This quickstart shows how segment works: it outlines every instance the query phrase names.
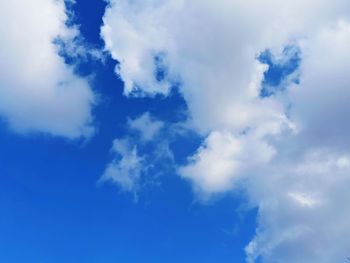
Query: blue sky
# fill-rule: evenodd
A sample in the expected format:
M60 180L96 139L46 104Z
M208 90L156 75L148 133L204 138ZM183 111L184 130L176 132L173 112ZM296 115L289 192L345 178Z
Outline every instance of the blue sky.
M223 263L227 262L302 263L324 263L345 262L350 250L348 241L350 209L346 202L349 198L350 169L349 132L348 116L350 51L347 44L350 39L350 5L347 0L301 1L250 0L245 2L224 0L212 1L150 0L141 2L130 0L82 0L68 1L34 0L31 4L24 0L15 0L9 3L0 3L0 12L3 22L0 28L0 69L3 73L0 82L0 263L148 263Z
M172 172L167 173L159 179L160 186L144 188L138 202L134 202L132 195L120 192L115 186L106 184L100 185L97 182L105 167L106 161L111 158L109 153L111 141L117 136L123 135L126 118L148 111L162 119L172 121L178 109L183 107L183 101L176 95L166 98L142 99L127 99L122 94L123 84L114 74L114 63L109 57L104 65L100 63L82 64L81 74L94 73L94 87L102 97L102 102L95 110L98 132L86 143L79 140L75 141L39 134L29 134L21 137L11 132L5 123L1 123L0 171L1 175L0 230L0 262L12 263L23 262L29 263L124 262L213 262L217 260L221 262L244 262L244 253L242 249L254 232L255 218L254 210L239 216L236 212L240 205L236 197L228 197L206 206L195 202L190 186ZM105 5L101 0L79 1L73 6L75 14L74 20L81 25L82 36L93 45L102 45L99 35L99 29ZM194 150L197 143L196 139L191 143L182 143L179 150L181 159L182 152L190 152Z

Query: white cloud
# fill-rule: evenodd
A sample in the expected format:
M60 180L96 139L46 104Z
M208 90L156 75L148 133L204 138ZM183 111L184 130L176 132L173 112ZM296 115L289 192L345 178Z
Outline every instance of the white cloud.
M137 192L140 186L140 180L144 167L143 158L139 156L137 150L137 146L132 144L128 139L117 139L113 141L113 146L111 150L113 154L117 155L116 159L113 160L107 167L105 171L100 180L102 181L111 181L119 185L121 189L135 193Z
M343 202L349 199L348 188L350 178L349 159L349 123L347 119L350 95L348 70L350 58L350 2L346 0L246 1L210 0L148 0L141 3L130 0L110 0L111 5L107 9L102 30L102 36L113 58L120 62L117 72L125 83L125 94L130 95L154 95L158 93L167 94L174 81L181 83L179 88L189 107L189 118L198 132L207 137L195 155L190 157L188 165L179 168L179 173L192 182L197 193L207 197L213 194L239 188L243 189L252 205L257 206L259 212L256 236L246 248L248 261L253 262L260 256L264 262L322 262L336 262L344 260L349 252L348 246L350 207ZM300 77L300 84L293 84L287 80L283 81L284 91L267 98L260 98L261 82L267 69L256 57L266 50L270 50L279 62L284 60L282 49L289 45L299 45L302 61L297 73ZM157 66L154 59L161 55L163 69L166 73L162 81L157 81Z
M89 136L93 131L91 124L91 106L94 102L94 95L87 80L75 75L72 67L65 64L64 59L58 55L58 48L53 42L58 36L68 42L74 40L78 35L77 29L67 27L66 22L68 18L66 12L64 2L60 0L35 0L31 1L21 0L14 1L1 1L0 6L0 14L2 18L0 26L0 55L1 59L0 64L1 75L0 80L0 113L6 120L13 130L20 133L31 132L42 132L72 138L83 136Z
M219 128L228 127L236 129L243 129L247 126L267 118L273 118L278 109L272 114L275 102L263 102L257 99L258 87L247 88L252 81L262 77L263 70L257 61L256 56L267 48L280 49L297 37L313 31L340 13L345 13L350 4L346 0L328 1L277 1L273 0L257 1L253 0L245 1L201 1L197 0L189 1L176 0L166 1L152 0L140 2L123 0L119 1L110 1L111 5L106 11L102 33L107 49L120 64L117 70L125 84L125 94L142 91L152 95L157 92L167 93L171 84L174 79L182 82L181 90L189 106L193 120L200 130L208 131ZM155 55L163 54L168 75L161 83L156 81Z
M163 122L155 118L149 113L147 112L133 119L129 119L127 125L127 135L114 140L111 151L113 155L113 159L107 166L100 180L101 182L110 181L116 184L124 191L133 193L136 198L143 186L154 180L157 175L153 169L153 165L159 165L158 162L165 162L165 160L172 160L172 153L170 152L168 143L158 136L165 125ZM148 146L147 151L140 154L138 149L143 149L144 146Z
M348 156L330 154L326 151L316 151L305 154L298 162L271 165L265 172L257 172L252 181L248 190L253 203L258 203L259 207L258 227L256 236L247 247L248 262L254 262L255 258L262 257L267 262L297 262L304 263L317 262L324 263L344 261L348 255L348 237L350 233L348 226L350 215L350 207L344 202L350 198L348 187L350 180L350 168Z
M318 201L319 200L314 199L311 197L305 195L301 193L291 192L287 194L290 197L295 201L301 206L309 207L313 207L313 206L317 205Z
M129 128L138 132L140 136L142 141L146 142L152 140L157 134L163 126L163 124L161 121L153 119L148 112L147 112L135 119L130 119L128 120L128 124Z
M204 144L195 155L190 158L190 164L179 169L179 173L184 177L193 181L197 191L201 196L201 198L207 198L209 194L218 193L232 189L237 181L246 173L255 169L257 165L268 162L275 154L275 150L270 146L252 137L244 138L235 137L231 134L227 132L219 132L215 131L208 136Z
M350 207L344 203L350 196L347 186L350 182L349 147L349 127L346 115L350 110L347 102L349 98L350 92L348 88L350 81L348 72L350 48L345 44L349 41L350 33L350 23L342 21L323 28L302 43L303 52L302 63L300 69L301 77L300 84L290 88L291 116L296 122L299 128L299 134L285 139L284 143L278 145L279 159L271 163L264 173L257 172L258 177L254 177L248 186L249 194L259 206L259 224L256 236L247 248L249 262L254 262L255 257L262 257L268 262L299 262L303 263L316 262L326 263L344 261L349 252L348 241L349 232L348 223L350 219Z
M303 43L304 53L301 68L301 85L291 88L292 116L298 124L303 130L304 143L316 145L322 144L332 148L348 151L350 145L349 137L350 123L346 121L348 113L350 112L350 91L349 87L350 79L350 74L347 73L350 66L350 48L348 44L350 40L350 20L347 22L341 21L324 28L317 34L313 37L308 39Z

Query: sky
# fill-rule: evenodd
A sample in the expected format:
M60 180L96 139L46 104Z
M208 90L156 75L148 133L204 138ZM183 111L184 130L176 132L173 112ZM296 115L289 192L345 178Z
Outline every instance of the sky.
M0 263L157 263L227 263L322 263L347 262L350 252L350 192L349 107L350 93L350 2L346 0L245 0L105 0L22 0L0 1L0 177Z

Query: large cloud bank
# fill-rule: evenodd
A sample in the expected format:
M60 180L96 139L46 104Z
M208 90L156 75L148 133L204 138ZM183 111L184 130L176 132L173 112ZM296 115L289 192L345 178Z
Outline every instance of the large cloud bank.
M53 43L59 38L70 46L74 40L79 36L76 28L67 26L68 17L66 13L66 7L63 0L16 0L14 1L0 1L0 8L1 21L0 28L0 55L1 59L0 64L1 75L0 80L0 114L14 131L21 133L32 132L40 132L72 138L83 136L89 136L93 130L91 126L91 106L94 101L94 95L86 79L76 76L72 67L67 65L64 60L59 54L59 47Z
M145 1L111 0L105 14L102 36L113 58L119 61L117 72L125 84L125 94L143 95L168 94L173 85L177 83L189 107L189 118L197 131L207 138L185 167L179 167L179 174L193 183L194 189L200 197L208 198L214 194L233 190L237 188L243 189L252 205L257 206L259 211L256 235L246 247L247 262L254 262L259 259L265 262L277 262L320 263L343 262L349 254L350 219L349 192L350 178L350 141L348 115L350 111L350 2L346 0L297 0L291 1L259 0L214 0L149 0ZM297 47L300 52L301 61L297 72L299 82L286 78L270 96L261 96L265 74L269 68L257 58L268 49L276 63L288 63L288 58L283 49L289 46Z

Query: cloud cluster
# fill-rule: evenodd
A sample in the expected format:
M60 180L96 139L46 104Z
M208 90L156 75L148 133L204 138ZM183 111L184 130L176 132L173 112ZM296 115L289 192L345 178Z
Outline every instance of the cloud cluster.
M346 203L350 196L347 186L350 180L349 155L349 125L348 118L350 93L350 56L350 2L346 0L307 0L281 1L271 0L219 1L201 0L149 0L140 2L129 0L110 0L110 5L105 13L102 34L106 44L106 48L119 63L116 70L125 84L125 95L143 95L168 94L174 83L179 83L179 88L188 105L190 121L196 131L207 137L195 155L189 158L188 165L179 168L179 174L191 181L198 194L207 198L216 193L229 191L238 187L246 193L248 201L259 210L256 235L246 249L248 262L255 262L259 257L265 262L318 262L325 263L342 261L348 256L350 208ZM265 76L270 70L258 57L268 50L273 56L272 62L288 66L288 54L282 51L291 46L297 47L301 61L297 71L298 81L287 76L271 94L261 96Z
M80 35L76 28L67 26L68 18L65 4L63 0L35 0L31 1L21 0L14 1L1 1L0 6L1 23L0 28L0 55L1 59L0 64L1 75L0 80L0 114L14 131L21 133L32 132L41 132L71 138L90 135L93 131L91 124L92 119L91 112L91 107L94 102L94 95L89 85L88 80L75 75L73 67L66 64L64 60L59 54L59 47L54 42L59 38L68 44L72 42Z

